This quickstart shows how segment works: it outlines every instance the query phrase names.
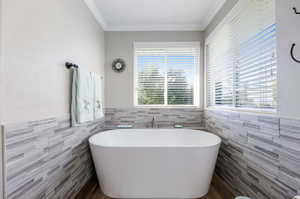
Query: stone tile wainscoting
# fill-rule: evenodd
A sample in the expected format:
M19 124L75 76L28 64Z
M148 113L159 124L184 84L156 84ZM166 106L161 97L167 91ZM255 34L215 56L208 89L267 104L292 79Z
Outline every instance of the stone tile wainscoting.
M300 194L300 120L286 119L258 114L251 114L226 111L217 111L207 110L204 114L206 128L210 131L220 136L223 140L216 167L216 172L232 189L237 195L247 195L255 199L292 199L294 195Z
M3 133L4 142L5 158L4 166L5 170L5 194L7 199L36 199L41 198L45 199L62 198L60 199L74 198L80 189L84 186L86 182L94 173L93 165L90 153L87 139L92 135L101 131L104 127L104 121L99 121L87 124L83 126L74 128L70 128L70 120L68 116L63 119L51 118L46 120L36 121L20 124L5 125Z
M117 125L124 124L129 124L133 126L133 128L150 128L153 117L155 118L156 127L161 128L173 128L175 124L179 124L188 127L199 127L203 126L202 119L203 121L203 111L199 109L195 108L183 108L179 109L173 108L106 108L105 114L106 122L106 127L111 129L116 128Z

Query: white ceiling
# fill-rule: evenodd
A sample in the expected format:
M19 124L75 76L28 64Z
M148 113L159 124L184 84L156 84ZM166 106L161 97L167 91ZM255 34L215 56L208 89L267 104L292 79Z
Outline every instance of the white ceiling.
M168 30L172 31L197 30L204 30L209 23L224 3L227 0L84 0L98 21L106 31L161 31Z

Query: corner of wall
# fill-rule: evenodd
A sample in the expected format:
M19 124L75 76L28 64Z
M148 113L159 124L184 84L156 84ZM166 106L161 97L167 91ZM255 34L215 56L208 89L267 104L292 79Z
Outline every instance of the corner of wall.
M207 27L206 28L204 32L205 38L207 38L210 34L217 26L221 21L229 12L235 5L238 1L239 0L226 0L222 7L219 11L214 17Z

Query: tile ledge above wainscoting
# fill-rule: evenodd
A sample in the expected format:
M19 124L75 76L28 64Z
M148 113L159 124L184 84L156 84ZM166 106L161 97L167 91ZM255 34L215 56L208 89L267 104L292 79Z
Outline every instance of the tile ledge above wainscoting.
M278 117L281 119L290 120L300 121L300 117L295 117L287 116L283 116L279 115Z
M198 127L183 127L183 129L187 129L196 130L207 130L204 126L200 126Z
M157 127L159 128L134 128L136 127L128 128L118 128L117 126L115 127L108 127L106 125L104 130L106 131L111 130L115 130L120 129L118 130L125 129L187 129L203 131L208 131L204 126L194 127L188 127L178 128L170 127L164 128L166 127L161 128Z

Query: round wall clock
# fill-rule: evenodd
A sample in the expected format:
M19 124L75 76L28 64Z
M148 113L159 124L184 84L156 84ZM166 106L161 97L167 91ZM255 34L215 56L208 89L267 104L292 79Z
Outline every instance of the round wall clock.
M125 61L122 59L118 58L114 60L112 64L112 69L116 72L123 72L125 70L126 66Z

